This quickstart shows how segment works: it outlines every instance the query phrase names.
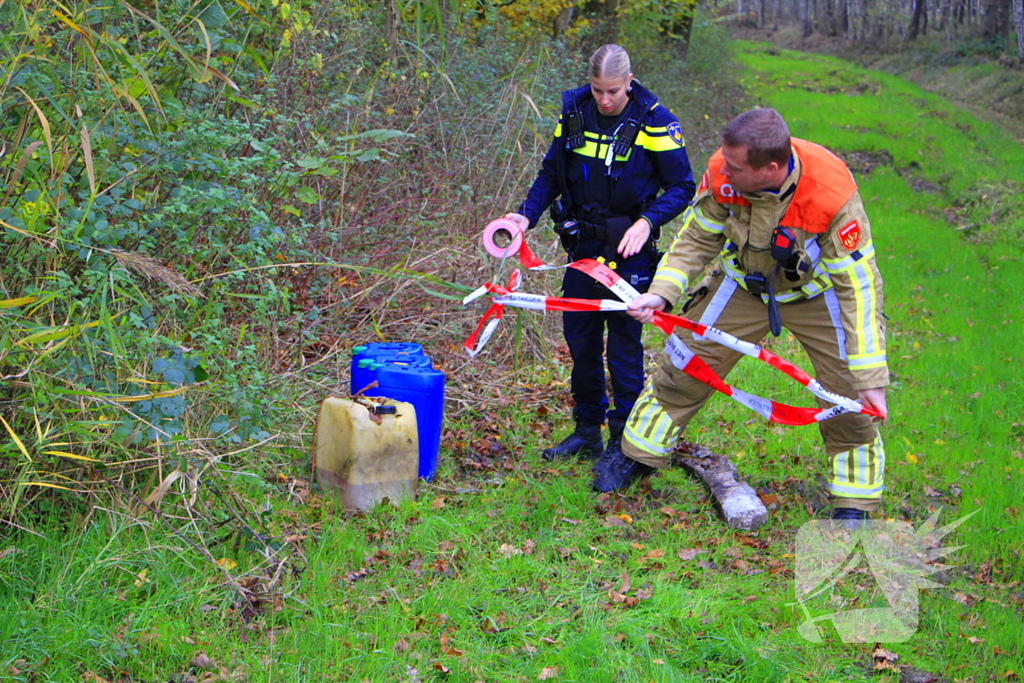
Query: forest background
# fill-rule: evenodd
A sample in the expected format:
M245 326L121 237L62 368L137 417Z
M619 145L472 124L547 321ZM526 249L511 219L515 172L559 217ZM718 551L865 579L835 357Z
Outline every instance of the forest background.
M751 535L726 532L702 490L677 472L662 478L668 488L617 498L589 496L585 467L542 468L535 452L567 426L566 355L555 316L511 315L485 355L471 362L460 345L479 315L457 302L482 282L507 277L508 265L487 260L476 239L485 223L522 200L557 119L557 92L580 83L586 54L607 41L627 45L637 73L681 119L694 169L703 168L725 120L758 102L776 105L805 133L845 154L860 179L909 187L913 198L889 198L915 216L939 217L952 238L929 267L883 270L908 320L893 327L907 367L921 348L949 347L922 369L920 416L909 408L893 443L892 516L919 524L942 504L978 514L966 565L932 606L953 620L929 623L907 653L915 666L955 680L1010 680L1021 671L1019 495L1021 429L1014 335L1020 336L1019 310L994 304L1018 282L1022 179L1014 174L1024 118L1023 0L743 2L476 0L115 2L0 1L0 250L0 587L0 680L494 680L587 679L594 660L620 680L855 680L887 660L839 643L815 651L785 637L795 623L782 603L792 600L792 530L823 506L813 435L773 433L741 413L715 407L690 437L737 458L773 511L773 527ZM322 397L346 393L351 347L376 340L420 341L449 379L441 474L400 511L348 516L309 482L311 430ZM956 170L894 143L883 112L862 111L846 139L827 140L811 109L815 97L874 97L889 88L990 155L954 147ZM960 103L954 108L837 61L792 62L793 79L757 72L781 47L838 55L911 79ZM933 301L941 279L969 272L990 284L949 311ZM643 611L650 587L686 606L687 617ZM538 601L514 609L473 602L492 587ZM953 348L977 323L994 349L976 357ZM560 257L553 235L538 232L535 247L549 263ZM530 279L530 291L556 292L555 276ZM956 390L958 409L940 419L923 407L947 405ZM773 395L772 379L751 373L739 377ZM465 584L464 594L440 589L451 578ZM630 590L627 570L650 581ZM950 274L938 256L969 269ZM775 350L801 358L785 338ZM468 546L501 539L481 555ZM665 570L659 542L677 565ZM771 49L733 39L773 40ZM358 655L383 650L386 663ZM957 447L957 458L927 457Z

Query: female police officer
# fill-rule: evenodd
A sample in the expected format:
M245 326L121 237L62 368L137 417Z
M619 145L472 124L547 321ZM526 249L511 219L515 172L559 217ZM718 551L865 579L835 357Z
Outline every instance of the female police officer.
M589 85L563 92L561 117L538 175L518 212L505 215L525 229L534 227L545 209L551 206L551 216L570 260L603 257L623 278L641 292L646 292L657 264L657 240L662 226L677 216L687 205L696 190L681 128L676 117L633 77L627 52L618 45L604 45L593 54L588 64ZM608 451L620 451L623 425L645 383L641 324L622 312L564 312L563 330L572 358L571 390L574 401L575 432L543 453L545 459L580 455L596 457L605 452L600 429L607 416L609 427ZM563 281L563 295L574 298L600 299L616 297L584 273L567 268ZM607 359L615 406L609 411L604 372L604 326L608 326Z

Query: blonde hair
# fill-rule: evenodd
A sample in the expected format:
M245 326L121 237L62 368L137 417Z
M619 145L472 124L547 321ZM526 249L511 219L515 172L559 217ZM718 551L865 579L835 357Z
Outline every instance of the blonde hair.
M589 79L600 78L613 79L629 77L631 70L630 59L625 49L615 44L606 44L596 50L591 57L588 64L587 74Z

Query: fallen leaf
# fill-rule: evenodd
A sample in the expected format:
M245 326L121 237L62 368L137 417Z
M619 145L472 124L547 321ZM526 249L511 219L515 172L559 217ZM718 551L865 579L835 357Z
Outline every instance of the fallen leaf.
M977 601L977 598L975 596L958 591L954 594L953 598L955 601L965 606L970 607L974 605Z
M206 655L202 650L190 660L190 666L196 668L206 670L212 670L217 668L217 663Z
M442 633L440 636L440 641L442 653L446 655L458 657L463 656L464 652L450 645L448 633Z
M665 556L665 551L661 549L656 549L648 552L644 557L644 559L659 559Z
M509 559L515 555L520 555L524 552L512 545L503 543L498 548L499 552L505 559Z
M670 517L677 516L680 514L677 510L673 508L668 506L663 507L658 511L665 515Z
M557 677L559 669L556 665L551 667L544 667L541 671L538 676L538 680L546 680Z
M696 555L707 552L707 551L702 550L694 548L689 549L685 549L681 550L677 553L677 557L682 560L687 561L692 560Z
M433 501L431 505L433 509L441 509L445 508L446 502L444 496L437 496Z
M434 662L433 666L436 670L445 675L449 674L451 670L440 662Z
M915 454L911 453L906 453L906 461L910 464L915 465L919 463L919 458Z
M235 568L237 566L237 562L229 558L221 558L216 561L216 564L228 570Z
M636 591L635 595L638 600L643 600L650 599L653 594L653 587L648 586L644 586Z
M976 645L985 642L985 639L978 638L976 637L972 636L967 638L967 640L971 643Z
M927 497L941 497L942 494L938 491L927 485L924 485L924 491Z
M393 648L395 652L406 652L410 650L411 646L408 641L403 638L399 638L396 642Z
M896 663L899 658L897 654L887 650L876 644L875 648L872 652L872 656L874 663L874 669L877 671L890 670L900 672L901 666Z
M86 672L82 674L82 680L86 683L111 683L107 680L98 675L90 671L86 671Z
M998 646L994 646L993 649L993 653L996 655L1009 655L1010 653L1003 650Z

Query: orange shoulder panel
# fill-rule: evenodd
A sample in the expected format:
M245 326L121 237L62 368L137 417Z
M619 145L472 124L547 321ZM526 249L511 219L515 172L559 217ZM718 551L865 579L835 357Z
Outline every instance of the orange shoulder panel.
M802 172L793 198L782 222L788 227L795 227L811 233L824 233L835 216L857 190L857 186L845 162L824 147L804 140L793 138L792 143L801 161Z
M783 225L814 233L824 233L836 214L856 192L857 186L845 162L824 147L798 138L792 138L792 144L801 161L802 173L792 200L783 219ZM736 192L720 171L725 161L720 147L710 158L707 171L702 179L698 192L704 191L710 185L715 201L720 204L749 205L749 201Z

